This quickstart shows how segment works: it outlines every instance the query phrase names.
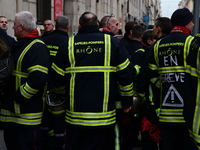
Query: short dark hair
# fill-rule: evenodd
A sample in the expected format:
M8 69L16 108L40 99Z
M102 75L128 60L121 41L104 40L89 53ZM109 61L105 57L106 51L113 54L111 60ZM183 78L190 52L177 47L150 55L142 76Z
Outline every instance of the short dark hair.
M98 29L98 19L96 15L90 12L84 12L79 19L79 23L81 26L82 27L97 27ZM91 14L92 16L93 17L90 16Z
M127 22L125 26L125 33L128 34L129 34L133 27L138 24L138 23L134 21L129 21L131 22Z
M163 34L169 34L170 33L172 29L172 25L171 20L167 17L159 17L158 19L157 17L155 24L157 28L159 26L160 27Z
M135 25L132 29L132 37L135 38L140 38L144 33L145 29L140 25Z
M69 20L67 16L59 16L56 20L56 29L66 29L69 25Z
M149 29L145 30L145 31L142 38L143 43L146 43L144 44L149 45L148 42L148 40L153 40L153 33L152 35L153 31L152 29Z

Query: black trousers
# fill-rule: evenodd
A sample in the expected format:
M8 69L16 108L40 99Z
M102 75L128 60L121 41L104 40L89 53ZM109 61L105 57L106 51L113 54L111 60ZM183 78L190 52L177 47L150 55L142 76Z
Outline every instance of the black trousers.
M144 135L142 137L142 150L159 150L159 144L155 143L152 139L148 133L147 131L145 134L144 132Z
M65 150L105 150L104 148L104 144L105 140L106 132L107 129L103 128L104 129L89 129L77 127L71 126L67 126L66 129Z
M31 128L27 128L18 126L14 126L6 125L4 129L4 139L7 149L8 150L42 150L41 143L41 134L40 129L39 127Z
M41 125L42 138L43 142L42 141L43 150L63 150L64 144L65 122L65 116L52 116L52 115L48 109L46 105L44 111L44 112Z
M188 131L187 127L183 126L169 126L159 125L160 131L161 129L161 134L162 140L160 144L160 150L197 150L197 149L194 143L191 139L189 135L189 131Z

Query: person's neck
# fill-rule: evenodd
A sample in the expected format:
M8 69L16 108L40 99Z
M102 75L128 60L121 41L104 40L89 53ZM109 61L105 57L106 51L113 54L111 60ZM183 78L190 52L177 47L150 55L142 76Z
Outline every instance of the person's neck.
M132 40L136 40L137 41L142 42L142 38L132 38Z

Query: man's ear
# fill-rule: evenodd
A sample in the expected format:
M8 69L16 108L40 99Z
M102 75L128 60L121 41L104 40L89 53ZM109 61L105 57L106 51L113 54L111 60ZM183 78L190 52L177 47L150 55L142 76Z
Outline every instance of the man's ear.
M82 28L81 27L80 23L78 26L78 29Z
M157 26L158 30L158 32L161 32L162 31L160 27L161 26Z
M132 35L132 30L130 30L130 34Z

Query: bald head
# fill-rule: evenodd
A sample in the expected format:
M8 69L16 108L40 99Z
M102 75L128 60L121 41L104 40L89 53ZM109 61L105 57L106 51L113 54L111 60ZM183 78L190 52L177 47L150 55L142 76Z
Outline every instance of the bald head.
M96 15L90 12L87 12L83 13L79 19L79 23L81 27L94 27L98 28L98 20Z

